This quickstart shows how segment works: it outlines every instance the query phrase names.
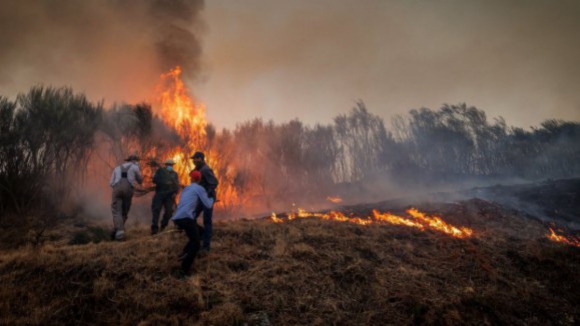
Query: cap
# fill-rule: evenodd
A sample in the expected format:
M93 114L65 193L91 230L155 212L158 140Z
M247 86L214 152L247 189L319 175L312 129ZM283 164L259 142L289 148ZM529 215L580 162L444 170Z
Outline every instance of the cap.
M192 170L189 175L190 175L190 179L195 182L199 182L201 179L201 172L200 172L196 170Z
M167 160L162 164L169 165L174 165L176 164L174 160L173 159L169 159Z
M191 159L200 158L201 158L203 161L205 157L204 153L200 152L201 151L196 151L192 157L191 155Z

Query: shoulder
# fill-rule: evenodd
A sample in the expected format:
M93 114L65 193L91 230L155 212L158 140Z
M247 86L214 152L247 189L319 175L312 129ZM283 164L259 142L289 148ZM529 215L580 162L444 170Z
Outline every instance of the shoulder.
M195 183L191 185L191 186L193 190L194 191L199 193L200 192L205 191L205 187L204 189L201 185Z
M191 185L184 187L182 191L182 196L187 193L194 192L195 190L195 188L191 187L194 185Z

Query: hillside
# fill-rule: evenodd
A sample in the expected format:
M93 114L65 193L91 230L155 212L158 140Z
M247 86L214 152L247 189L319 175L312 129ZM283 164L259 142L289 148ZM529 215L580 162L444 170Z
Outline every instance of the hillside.
M465 200L415 203L424 213L440 215L446 222L473 230L473 235L465 239L455 238L435 230L380 223L365 225L308 217L289 220L280 214L281 223L275 223L269 218L218 223L215 227L215 245L211 254L195 262L195 276L183 281L174 276L179 265L176 258L186 240L184 235L174 230L151 237L146 227L129 227L129 241L123 243L105 242L73 245L63 239L40 247L0 253L0 325L35 324L194 325L397 325L419 324L468 325L572 325L580 323L580 247L549 241L546 224L521 211L479 198ZM343 213L367 217L374 208L403 215L408 203L382 202L341 208ZM71 236L81 230L99 230L95 225L79 227Z

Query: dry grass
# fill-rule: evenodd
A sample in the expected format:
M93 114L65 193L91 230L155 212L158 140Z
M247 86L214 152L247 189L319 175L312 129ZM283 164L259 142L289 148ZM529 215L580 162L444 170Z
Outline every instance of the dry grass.
M576 272L580 266L580 249L543 240L541 226L527 226L525 235L517 236L519 228L531 224L481 203L464 203L433 208L458 224L472 227L479 236L466 240L455 239L432 231L424 232L400 226L366 226L307 218L278 224L265 220L231 222L215 225L214 248L210 255L195 262L195 277L182 281L173 276L179 265L175 257L186 241L184 234L172 232L150 237L146 228L129 228L129 241L122 243L105 242L85 245L47 244L41 248L5 252L0 255L0 324L215 325L377 325L444 324L574 325L580 321L580 282Z

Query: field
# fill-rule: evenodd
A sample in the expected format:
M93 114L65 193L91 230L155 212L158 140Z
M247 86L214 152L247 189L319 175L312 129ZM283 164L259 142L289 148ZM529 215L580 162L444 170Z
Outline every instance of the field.
M38 247L28 247L0 252L0 324L11 325L30 324L201 325L523 325L574 325L580 323L580 247L548 239L549 218L573 227L578 221L578 179L531 185L474 189L461 193L462 200L441 194L414 203L408 199L343 207L339 210L348 216L369 216L373 209L405 215L404 210L413 206L428 214L440 216L447 223L473 230L472 237L456 238L435 230L380 223L365 225L309 217L290 219L281 214L277 224L270 218L218 222L214 227L214 248L208 256L196 260L194 275L187 279L176 278L177 256L186 240L185 235L173 229L152 237L145 226L129 226L129 240L121 243L106 241L106 227L97 223L82 223L60 230L65 235ZM507 193L518 199L520 207L533 207L525 201L535 201L534 214L509 204ZM575 240L573 229L562 230L571 242ZM558 205L564 213L555 214L553 205Z

